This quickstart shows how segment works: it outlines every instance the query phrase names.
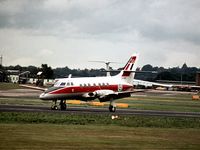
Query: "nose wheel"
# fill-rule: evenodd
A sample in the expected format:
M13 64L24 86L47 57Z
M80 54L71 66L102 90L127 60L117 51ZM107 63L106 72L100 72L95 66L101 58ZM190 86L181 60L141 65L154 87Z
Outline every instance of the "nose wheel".
M65 100L61 100L60 103L60 109L62 110L66 110L67 107L66 102ZM53 100L51 108L53 110L58 110L57 101L58 100Z
M53 100L52 102L51 109L53 110L57 110L58 108L57 104L57 100Z

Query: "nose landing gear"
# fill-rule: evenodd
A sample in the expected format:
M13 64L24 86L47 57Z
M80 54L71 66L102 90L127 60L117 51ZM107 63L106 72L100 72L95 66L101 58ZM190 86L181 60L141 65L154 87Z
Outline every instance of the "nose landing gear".
M60 109L62 110L66 110L67 106L66 104L66 100L60 100ZM53 100L51 108L53 110L58 110L57 101L58 100Z
M57 100L53 100L52 102L51 109L53 110L57 110L58 108L57 104Z

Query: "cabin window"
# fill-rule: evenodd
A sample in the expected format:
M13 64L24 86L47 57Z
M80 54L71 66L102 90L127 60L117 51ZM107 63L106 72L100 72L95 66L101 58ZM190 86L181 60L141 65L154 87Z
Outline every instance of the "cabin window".
M100 86L101 86L101 83L97 84Z
M74 84L72 81L71 83L72 87Z
M84 85L80 84L80 88L81 87Z
M105 86L105 83L102 83L103 86Z
M89 86L91 86L89 82L88 85Z
M108 87L109 85L109 83L105 83L107 84Z
M70 83L68 81L67 86L70 86Z
M65 86L65 84L67 83L63 82L59 85L61 86Z
M87 86L85 83L84 86Z
M94 86L96 86L95 82L93 85Z

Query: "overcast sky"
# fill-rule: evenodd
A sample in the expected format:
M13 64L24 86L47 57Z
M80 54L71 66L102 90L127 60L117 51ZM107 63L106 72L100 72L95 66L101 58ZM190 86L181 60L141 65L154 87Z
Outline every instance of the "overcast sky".
M175 67L180 66L186 62L188 66L200 67L200 0L0 0L0 55L3 54L3 65L18 65L27 66L32 65L39 66L43 63L50 65L54 68L67 66L71 68L97 68L104 67L104 64L100 64L87 62L93 60L100 60L121 62L123 64L113 64L114 68L122 67L126 62L130 55L136 52L140 54L139 65L141 67L146 64L151 64L154 66Z

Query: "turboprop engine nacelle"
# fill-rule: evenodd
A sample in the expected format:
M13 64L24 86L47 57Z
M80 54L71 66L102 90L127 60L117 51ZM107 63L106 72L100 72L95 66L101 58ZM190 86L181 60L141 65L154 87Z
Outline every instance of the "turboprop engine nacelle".
M83 96L83 97L88 98L94 97L97 98L101 98L111 94L114 94L114 91L110 90L98 90L93 92L87 93L86 92Z
M104 97L108 95L114 94L114 91L110 90L98 90L94 92L96 93L96 95L100 98Z

